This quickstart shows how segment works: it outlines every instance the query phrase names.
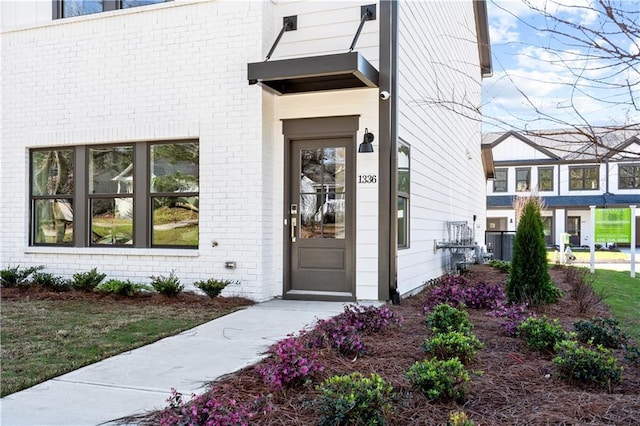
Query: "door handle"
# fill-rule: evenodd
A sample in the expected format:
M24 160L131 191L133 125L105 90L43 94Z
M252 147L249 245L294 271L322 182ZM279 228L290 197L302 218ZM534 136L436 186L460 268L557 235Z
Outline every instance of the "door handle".
M296 242L297 236L297 219L296 217L292 217L291 220L291 242Z
M291 204L290 207L291 230L291 243L295 243L297 239L298 230L297 232L297 222L298 208L297 204Z

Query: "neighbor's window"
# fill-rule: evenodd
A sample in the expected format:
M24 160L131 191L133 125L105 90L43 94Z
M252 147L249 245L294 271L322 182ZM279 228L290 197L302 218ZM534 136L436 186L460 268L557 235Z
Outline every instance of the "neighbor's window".
M538 191L553 191L553 167L546 167L544 168L538 168Z
M169 0L53 0L53 19L65 18L115 10L147 5L151 4L162 3Z
M32 244L37 245L112 246L135 247L198 247L199 197L199 150L197 142L173 142L169 143L141 143L121 145L79 146L62 150L32 150L31 155ZM74 216L74 200L78 211ZM80 179L73 180L74 172ZM74 165L74 158L80 159Z
M618 185L619 189L640 189L640 165L619 165L619 180Z
M595 190L599 189L599 166L588 166L586 167L569 167L570 181L570 190Z
M410 188L410 150L409 146L403 143L398 143L397 164L397 236L397 244L399 248L405 248L409 247L409 210Z
M74 190L74 149L49 149L47 150L33 150L30 155L31 185L31 206L32 218L31 223L33 244L46 244L69 245L73 244L74 238L74 219L73 212Z
M508 174L506 169L495 169L495 175L493 183L493 192L507 192L507 187L508 189L507 182L508 184L507 178Z
M530 191L530 186L531 168L516 168L516 192L523 192Z

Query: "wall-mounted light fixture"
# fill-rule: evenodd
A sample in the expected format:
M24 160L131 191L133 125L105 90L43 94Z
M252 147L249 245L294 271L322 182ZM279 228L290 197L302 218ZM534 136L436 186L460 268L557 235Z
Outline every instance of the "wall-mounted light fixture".
M374 139L374 135L368 131L368 128L365 128L365 132L364 134L363 141L359 146L358 152L361 153L373 153L374 151L372 143Z

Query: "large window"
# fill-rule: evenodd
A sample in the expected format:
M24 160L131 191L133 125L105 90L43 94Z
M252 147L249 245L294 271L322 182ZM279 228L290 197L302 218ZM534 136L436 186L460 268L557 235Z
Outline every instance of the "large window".
M398 143L397 164L397 229L397 244L399 248L409 248L409 210L410 188L410 151L409 146L403 143Z
M65 18L115 10L141 6L158 3L162 3L169 0L53 0L53 19Z
M569 167L570 181L570 190L595 190L599 189L599 166L588 166L586 167Z
M553 191L553 168L551 167L538 168L538 191Z
M618 185L619 189L640 189L640 165L619 165L619 180Z
M523 192L530 191L531 175L531 168L516 168L516 192Z
M493 192L507 192L508 186L507 175L508 177L507 169L495 169L495 175L493 183Z
M177 247L198 248L199 212L199 147L197 142L173 142L169 143L142 143L118 145L83 146L61 149L40 149L31 151L31 241L33 245L108 246L139 247Z

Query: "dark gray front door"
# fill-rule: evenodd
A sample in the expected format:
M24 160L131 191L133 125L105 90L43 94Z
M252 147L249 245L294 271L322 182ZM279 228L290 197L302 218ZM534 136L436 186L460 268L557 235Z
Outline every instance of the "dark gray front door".
M354 201L353 197L355 177L355 143L352 137L327 137L290 141L289 195L286 200L289 214L289 231L287 235L289 247L289 281L285 288L285 297L296 298L354 298Z

